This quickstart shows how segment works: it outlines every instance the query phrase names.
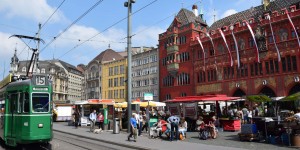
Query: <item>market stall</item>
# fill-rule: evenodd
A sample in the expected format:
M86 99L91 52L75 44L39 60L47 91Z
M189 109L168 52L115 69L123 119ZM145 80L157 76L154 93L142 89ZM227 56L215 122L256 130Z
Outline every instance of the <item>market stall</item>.
M191 120L195 120L198 116L202 116L204 120L205 123L208 124L213 121L213 116L218 117L217 119L221 126L225 127L224 130L231 131L235 131L240 130L240 125L241 123L239 119L232 118L228 118L224 119L219 117L220 111L220 103L223 102L227 103L228 102L235 100L240 99L240 97L229 97L226 95L204 95L202 96L196 96L178 97L174 98L176 99L168 100L166 101L168 109L172 115L177 115L188 118ZM209 109L210 108L209 112L206 110L209 105ZM190 128L194 128L193 126Z

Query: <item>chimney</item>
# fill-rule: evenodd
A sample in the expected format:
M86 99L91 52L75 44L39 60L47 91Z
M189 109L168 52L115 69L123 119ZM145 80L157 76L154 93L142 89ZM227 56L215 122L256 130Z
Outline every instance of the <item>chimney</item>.
M198 10L197 5L193 5L192 8L193 12L196 17L198 17Z

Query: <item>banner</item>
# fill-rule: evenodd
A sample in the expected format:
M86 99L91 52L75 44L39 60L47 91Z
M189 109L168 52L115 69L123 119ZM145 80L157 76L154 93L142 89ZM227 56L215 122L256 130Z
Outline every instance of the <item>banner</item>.
M231 64L231 68L233 65L233 61L230 49L229 48L225 37L223 32L219 27L219 31L224 41L228 51L230 59Z
M255 36L251 27L247 21L245 21L246 24L251 34L254 41L254 43L256 47L256 58L258 63L260 63L259 54L257 43L255 37Z
M276 51L277 51L278 59L279 63L281 60L281 58L279 50L277 46L276 41L273 30L271 23L271 20L269 15L267 15L267 19L269 20L269 23L271 31L274 44Z
M214 61L215 65L215 69L217 70L217 68L216 55L214 45L213 40L210 36L209 33L206 33L206 35L210 40L213 48L214 54L214 59L215 63Z
M206 68L205 63L205 52L201 41L199 37L198 36L196 37L202 49L203 53L203 57L204 67L204 72L205 70L205 66Z
M232 29L231 32L231 33L233 37L236 49L236 53L237 57L238 68L240 68L240 64L239 51L238 46L235 35L234 34Z
M300 49L300 42L298 34L296 29L293 23L287 10L286 9L286 13L290 23L292 26L294 31L297 38L298 44ZM298 50L299 52L299 49Z
M181 115L180 111L181 113L180 108L180 103L167 103L167 106L169 111L171 115L174 115L181 116Z
M185 103L181 104L183 105L183 117L187 117L192 119L196 119L198 114L197 115L198 109L197 102L193 103Z

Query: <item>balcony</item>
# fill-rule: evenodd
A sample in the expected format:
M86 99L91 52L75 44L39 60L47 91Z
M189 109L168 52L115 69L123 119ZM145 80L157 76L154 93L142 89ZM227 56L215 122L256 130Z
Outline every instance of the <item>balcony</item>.
M168 73L169 72L178 71L179 67L179 64L176 62L172 62L174 63L169 63L167 66Z
M179 49L178 45L172 44L173 45L169 45L167 48L167 54L171 54L175 53L179 51Z

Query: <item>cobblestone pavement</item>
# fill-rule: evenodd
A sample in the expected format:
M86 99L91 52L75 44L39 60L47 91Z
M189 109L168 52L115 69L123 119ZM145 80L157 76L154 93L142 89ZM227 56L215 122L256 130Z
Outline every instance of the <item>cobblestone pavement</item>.
M189 147L190 146L192 148L194 144L200 144L201 149L209 149L210 146L222 147L225 149L232 147L233 150L235 148L240 149L244 149L259 150L257 149L266 150L279 150L296 149L300 149L300 148L290 147L282 145L275 145L263 142L253 141L255 142L241 141L240 141L237 134L240 132L225 132L221 131L223 132L219 132L219 135L217 139L215 139L199 140L198 136L198 132L189 132L187 133L187 137L184 141L180 141L176 142L176 145L180 145ZM158 144L162 145L170 143L166 137L167 136L163 135L163 138L152 139L148 138L148 133L143 132L141 138L138 138L138 141L140 141L136 143L142 144L139 142L150 144ZM117 136L113 134L107 134L112 131L108 131L105 135L106 139L110 137L116 140L122 140L119 142L123 142L124 138L125 140L128 134L124 131L121 131L119 135ZM55 127L57 131L59 129L65 131L70 130L71 132L73 127L64 125L61 124L67 124L65 123L55 123ZM80 130L76 130L78 131L82 130L84 135L85 134L87 134L91 136L96 136L97 138L101 138L103 134L98 136L93 134L88 134L89 128L90 127L80 127ZM83 133L78 132L78 134L82 134ZM162 141L163 142L158 142L158 141ZM191 143L189 144L186 143Z
M188 137L186 141L187 142L195 143L199 143L203 144L221 146L230 147L247 149L258 150L258 149L265 150L280 150L293 149L297 149L295 148L290 148L286 146L282 145L273 145L268 143L255 141L251 142L247 141L240 141L237 134L239 133L237 132L219 132L219 135L217 139L199 140L197 132L190 132L189 134L188 132Z

